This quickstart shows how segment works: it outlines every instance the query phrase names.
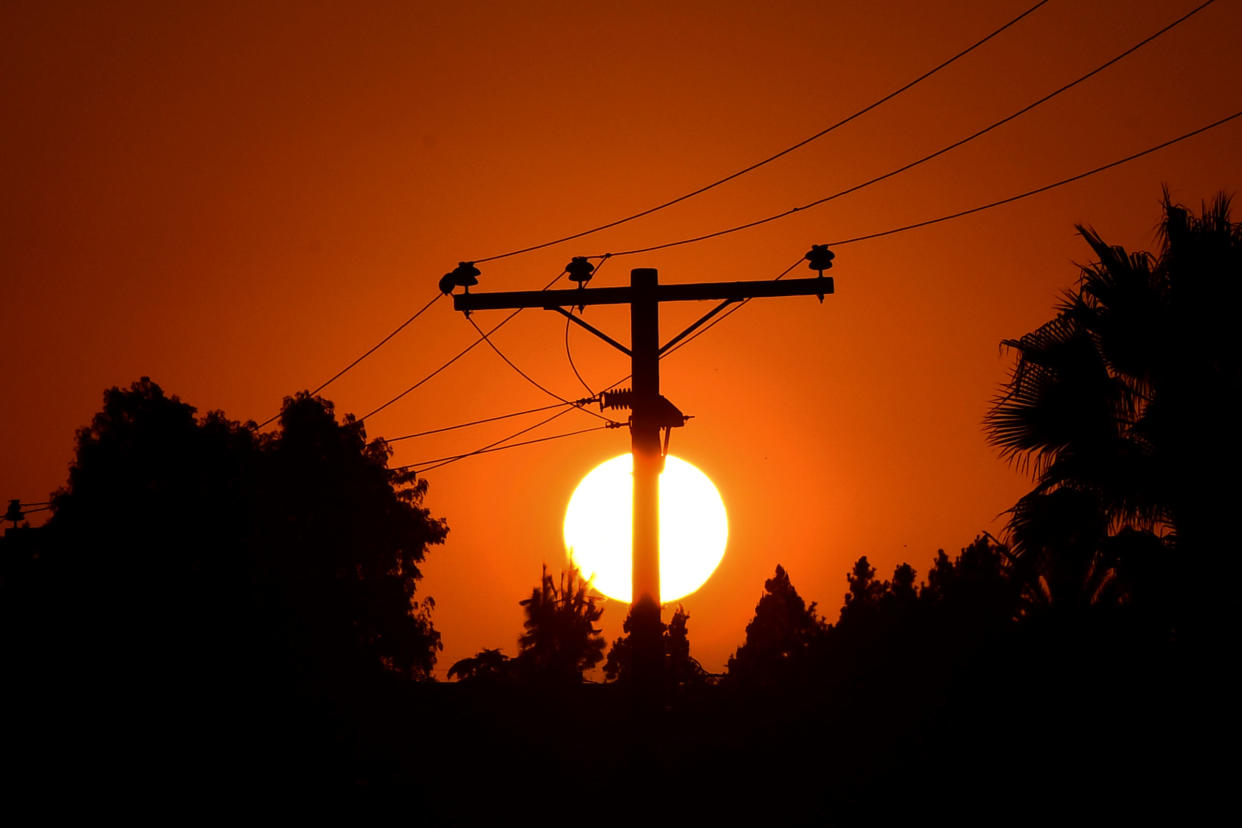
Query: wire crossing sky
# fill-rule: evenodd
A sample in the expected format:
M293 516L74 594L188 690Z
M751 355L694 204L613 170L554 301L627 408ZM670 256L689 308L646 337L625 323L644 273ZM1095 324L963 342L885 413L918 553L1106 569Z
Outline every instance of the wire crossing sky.
M757 220L710 233L651 246L591 256L602 259L656 251L711 239L760 226L824 204L910 170L972 141L1032 110L1087 80L1153 41L1212 4L1215 0L1206 1L1106 62L1005 117L969 135L903 166L807 204ZM607 229L657 211L702 193L767 164L829 133L914 86L964 56L1042 6L1048 0L1042 0L983 38L907 84L831 126L763 160L697 190L639 213L581 233L476 261L487 262L529 252ZM375 345L310 393L316 394L368 357L417 318L441 297L438 293L431 301ZM514 365L475 323L480 336L516 371L542 391L561 401L566 401L536 382ZM360 419L365 420L403 397L432 377L434 373ZM579 382L590 390L573 364L566 334L566 353ZM477 345L477 341L440 368L446 368ZM261 429L276 419L275 415L259 425ZM493 329L497 330L511 319L512 314ZM898 231L885 231L869 237L876 237Z
M475 264L502 259L546 248L612 228L652 214L702 194L781 158L829 134L915 86L969 54L1046 4L1049 0L1041 0L1018 15L941 63L877 100L826 128L761 160L699 188L631 215L576 233L504 253L474 260Z
M916 160L838 192L763 218L700 235L649 246L600 254L588 258L617 257L652 252L708 240L761 226L822 205L903 173L958 148L1027 113L1087 80L1170 31L1200 11L1213 4L1216 0L1207 1L1097 67L1012 113L970 134Z

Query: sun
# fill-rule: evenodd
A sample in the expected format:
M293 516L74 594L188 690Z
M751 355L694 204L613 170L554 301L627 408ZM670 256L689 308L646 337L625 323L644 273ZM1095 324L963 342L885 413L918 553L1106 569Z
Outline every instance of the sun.
M711 575L724 555L728 531L726 509L717 489L705 474L685 461L668 454L660 480L660 599L665 604L696 591ZM627 453L600 464L579 483L570 500L562 529L569 556L586 578L592 578L594 588L612 600L631 602L632 456Z

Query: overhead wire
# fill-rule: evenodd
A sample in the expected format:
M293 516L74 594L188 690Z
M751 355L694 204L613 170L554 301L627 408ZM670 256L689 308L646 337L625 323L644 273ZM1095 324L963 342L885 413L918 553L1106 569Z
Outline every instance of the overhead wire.
M567 407L571 403L558 403L515 412L509 413L414 433L388 438L383 438L385 442L390 443L427 436L465 428L539 412ZM586 403L585 399L578 402Z
M1170 139L1110 162L1026 191L964 210L884 230L829 242L828 246L837 246L870 240L945 222L1011 203L1064 186L1149 155L1241 118L1242 109L1234 113ZM490 449L560 417L576 406L563 403L542 409L534 409L480 421L485 422L552 408L563 408L557 414L475 451L447 458L442 463L422 470L428 471L476 454L487 453ZM663 359L685 346L740 309L748 300L743 300L662 355ZM782 279L806 258L801 257L775 277L774 281ZM627 380L627 375L602 390L611 390ZM460 426L434 430L430 433L475 424L467 423ZM432 376L463 354L459 354L431 375ZM595 428L612 428L613 424ZM499 325L488 332L493 334ZM398 468L414 468L410 465Z
M488 453L496 447L508 443L518 437L536 429L561 417L575 409L571 407L564 407L562 410L532 425L519 430L505 437L487 444L479 449L461 454L426 462L432 464L421 468L416 464L412 464L396 467L392 470L414 469L419 472L424 473L479 454ZM594 427L597 429L619 427L620 423Z
M473 260L477 264L531 251L583 236L627 222L700 194L773 161L835 130L914 86L979 47L1045 4L1048 0L1041 0L1019 15L942 63L869 105L825 129L760 161L690 193L620 220L556 240L494 256ZM376 344L312 391L312 395L318 393L367 358L420 316L444 295L438 293L422 308ZM357 420L360 423L396 402L442 371L477 345L477 340L436 370L388 401ZM518 309L503 320L486 335L480 330L484 341L495 347L487 337L512 319L522 309ZM578 371L568 351L568 331L566 337L567 353L573 372L587 389L591 390ZM278 418L278 413L257 426L263 428ZM608 254L592 257L607 260ZM638 249L626 253L646 252ZM745 228L740 227L726 232L732 232ZM686 240L679 243L690 243Z
M613 419L585 408L582 404L570 401L545 387L520 368L492 342L488 334L484 332L473 319L467 317L467 321L472 325L482 338L506 364L533 386L565 404L574 406L592 415L611 423L618 422Z
M415 390L446 369L462 357L486 340L486 335L476 340L440 366L389 400L355 421L360 424L389 407ZM493 334L517 316L523 309L519 307L487 332L487 336ZM542 290L547 290L566 272L562 270L559 274L546 285Z
M416 312L364 353L310 392L311 397L315 395L366 359L404 329L416 320L442 297L442 293L437 291L436 295ZM257 428L264 428L279 417L279 412L258 425Z
M568 362L572 371L580 383L593 397L597 397L598 395L585 380L576 365L573 357L570 342L570 331L572 320L573 308L572 304L569 309L569 315L566 319L565 325L564 340L565 350ZM609 259L606 256L602 262L595 268L594 275L596 278L600 271Z
M565 323L564 340L565 352L570 368L580 383L593 397L597 397L598 393L593 390L579 371L574 361L570 344L570 337L571 319L567 318ZM571 305L569 312L572 317L573 308Z
M828 247L833 247L870 240L945 222L1018 201L1083 179L1161 150L1242 117L1242 109L1232 114L1158 144L1113 161L1056 181L1001 199L949 214L880 231L828 242ZM706 332L750 301L746 298L661 355L662 360ZM780 280L806 259L802 257L773 280Z
M769 216L709 233L654 245L592 256L586 258L618 257L656 251L717 238L767 224L824 204L907 171L968 143L1023 115L1085 81L1150 43L1217 1L1206 0L1198 6L1094 69L1012 113L969 135L905 165L835 193Z
M699 188L633 214L585 230L544 242L473 260L474 264L498 260L542 249L583 237L636 220L707 192L725 183L762 167L834 131L910 89L975 50L1017 23L1044 5L1049 0L1040 0L1020 14L939 64L898 88L843 119L820 131L761 160Z
M764 224L819 205L901 173L976 139L1078 85L1146 45L1212 4L1216 0L1207 0L1179 18L1091 71L998 121L929 155L848 189L769 217L708 234L658 245L589 257L606 260L611 257L646 252L702 241ZM682 197L618 221L546 243L474 261L483 262L504 258L584 236L642 216L703 192L782 156L846 123L912 86L977 47L1044 4L1041 2L937 68L841 122L767 159ZM1239 112L1176 138L1110 163L1017 195L948 215L900 227L830 243L847 244L927 226L1006 204L1076 181L1154 152L1242 116ZM512 368L538 388L568 406L579 408L608 421L611 428L621 423L590 411L548 390L523 372L488 338L522 311L517 309L486 333L470 319L481 337L442 365L396 396L357 420L362 422L390 406L444 370L485 340ZM417 313L356 360L319 387L317 391L334 381L380 347L439 299L438 295ZM722 321L745 304L744 300L664 354L668 356ZM566 347L571 366L579 380L594 395L593 389L584 381L573 362L566 331ZM502 443L568 412L568 407L551 418L497 442ZM479 450L451 458L450 462L490 450L496 443ZM796 266L796 262L775 279L780 279ZM542 289L549 289L562 273ZM608 388L619 386L623 378Z
M529 445L583 434L608 429L614 427L609 425L600 425L568 432L560 433L504 445L493 446L458 455L449 456L427 461L421 464L413 464L394 468L393 471L401 471L409 469L425 472L440 468L446 465L474 456L506 450Z
M1008 197L954 213L882 231L830 242L829 246L837 246L864 241L937 224L1010 203L1066 185L1129 162L1153 153L1225 124L1242 116L1242 110L1169 140L1116 160L1054 182Z

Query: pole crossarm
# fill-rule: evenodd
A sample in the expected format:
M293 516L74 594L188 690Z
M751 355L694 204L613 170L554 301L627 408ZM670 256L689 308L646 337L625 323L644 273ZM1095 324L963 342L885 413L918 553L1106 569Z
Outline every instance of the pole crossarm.
M454 296L454 310L466 311L529 308L554 309L560 307L608 304L630 304L635 298L633 287L608 287L553 290L480 293L465 293ZM771 280L685 284L662 284L655 287L654 296L657 302L680 301L727 300L739 301L743 299L806 295L824 296L835 292L832 276L777 281Z

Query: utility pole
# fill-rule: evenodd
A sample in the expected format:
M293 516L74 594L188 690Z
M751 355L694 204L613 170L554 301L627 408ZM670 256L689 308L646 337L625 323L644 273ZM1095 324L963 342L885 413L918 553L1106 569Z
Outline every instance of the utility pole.
M585 288L593 268L585 258L577 257L566 268L578 289L511 292L469 293L480 271L467 261L441 279L440 288L448 294L455 285L465 287L465 292L454 297L454 309L468 313L481 310L540 308L558 312L632 358L632 391L605 392L600 403L605 407L629 407L632 412L630 421L633 461L632 602L634 677L639 697L653 704L659 699L663 662L659 575L659 484L670 428L683 426L686 419L660 392L659 363L662 354L731 304L752 298L815 295L821 300L834 291L833 278L822 276L834 257L825 245L815 245L806 256L817 278L677 285L659 285L657 269L633 268L629 287ZM630 304L631 313L631 344L628 348L565 309L599 304ZM661 302L719 300L718 305L663 346L659 345L659 306Z

